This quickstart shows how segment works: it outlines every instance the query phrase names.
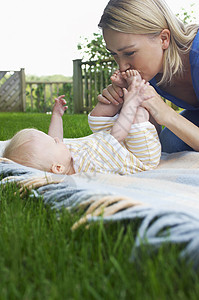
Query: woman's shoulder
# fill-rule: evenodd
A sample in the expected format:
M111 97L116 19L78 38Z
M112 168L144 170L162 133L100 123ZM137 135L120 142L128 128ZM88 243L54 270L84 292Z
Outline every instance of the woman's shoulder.
M199 29L193 41L190 51L190 64L195 67L199 68Z
M199 29L193 41L189 56L191 68L191 73L192 81L194 89L196 96L198 99L199 101L199 87L198 83L199 79Z

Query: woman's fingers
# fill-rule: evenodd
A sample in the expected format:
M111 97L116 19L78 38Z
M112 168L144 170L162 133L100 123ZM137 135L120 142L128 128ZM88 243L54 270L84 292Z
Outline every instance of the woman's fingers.
M97 97L98 101L105 104L110 104L111 102L105 98L102 94L99 94Z
M123 93L121 88L113 85L114 84L110 84L109 86L102 91L102 94L98 95L98 101L102 102L103 103L108 104L113 103L111 104L117 105L121 103L123 103ZM121 94L121 98L120 96Z

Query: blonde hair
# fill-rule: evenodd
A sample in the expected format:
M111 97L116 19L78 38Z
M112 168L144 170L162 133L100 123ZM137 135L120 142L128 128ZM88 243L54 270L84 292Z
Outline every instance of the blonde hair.
M38 135L40 131L36 129L32 128L28 128L20 131L15 134L8 144L4 150L3 157L10 159L18 163L28 167L32 167L41 170L46 171L50 171L43 162L38 156L38 153L35 148L33 144L33 140L39 143L40 139Z
M163 68L163 74L159 85L170 82L174 74L182 76L183 72L183 65L181 55L189 52L194 38L199 27L197 24L187 25L183 24L170 10L164 0L110 0L105 9L98 25L101 29L112 29L120 32L134 34L142 34L156 36L160 34L163 29L169 29L170 33L170 46L164 51Z

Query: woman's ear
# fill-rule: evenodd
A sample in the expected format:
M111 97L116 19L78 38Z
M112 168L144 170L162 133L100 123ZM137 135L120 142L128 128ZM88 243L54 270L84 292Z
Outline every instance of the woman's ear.
M170 42L170 31L169 29L165 29L160 33L160 37L162 45L162 49L166 50L169 46Z
M53 164L51 168L52 173L59 174L65 174L65 167L63 165L59 164Z

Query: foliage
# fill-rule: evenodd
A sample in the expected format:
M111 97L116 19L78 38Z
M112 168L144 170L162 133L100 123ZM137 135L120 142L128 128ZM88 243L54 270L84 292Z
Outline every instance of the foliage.
M190 5L190 10L189 8L187 12L187 8L185 11L185 8L181 8L181 10L176 16L185 24L194 23L196 19L194 8L195 4L194 3Z
M29 82L26 83L26 112L51 112L54 104L54 99L59 95L65 95L67 101L68 111L69 113L73 113L73 94L72 83L70 82L65 82L58 83L60 82L54 82L51 84L40 82L42 81L32 84ZM32 94L32 98L31 100L31 96Z
M91 60L91 61L95 60L112 59L112 57L108 51L107 51L103 37L101 33L93 33L93 37L90 41L89 38L84 38L83 42L79 43L77 47L80 52L82 56L82 59Z
M39 77L34 75L26 75L26 112L47 112L51 111L54 103L54 99L59 95L64 94L66 97L68 108L68 113L73 113L73 101L72 77L66 77L62 75L58 75L44 76ZM35 82L32 85L31 82Z
M44 76L28 75L26 73L26 82L32 81L41 82L57 82L55 81L60 82L62 81L63 83L64 81L68 82L72 82L72 78L71 77L67 77L63 75L54 75Z

